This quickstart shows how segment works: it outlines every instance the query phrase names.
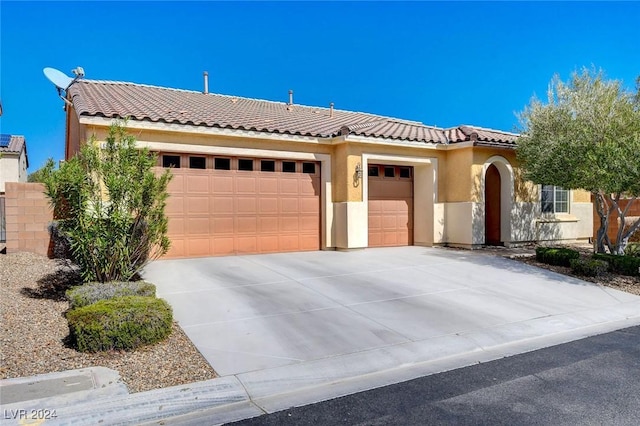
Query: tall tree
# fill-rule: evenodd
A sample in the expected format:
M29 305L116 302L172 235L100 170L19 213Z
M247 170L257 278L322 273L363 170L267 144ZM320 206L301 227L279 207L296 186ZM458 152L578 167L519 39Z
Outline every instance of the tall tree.
M596 237L596 250L603 253L606 246L612 254L622 254L631 235L640 228L640 219L625 228L625 219L631 206L639 202L640 190L640 76L637 82L637 93L624 89L620 81L606 79L602 70L584 68L573 73L570 80L565 84L556 74L550 83L546 103L534 97L519 115L523 128L517 147L517 154L526 178L536 183L561 186L567 189L583 189L592 192L600 222ZM615 241L611 241L607 232L613 213L618 215L620 224ZM629 197L629 201L623 209L619 200Z

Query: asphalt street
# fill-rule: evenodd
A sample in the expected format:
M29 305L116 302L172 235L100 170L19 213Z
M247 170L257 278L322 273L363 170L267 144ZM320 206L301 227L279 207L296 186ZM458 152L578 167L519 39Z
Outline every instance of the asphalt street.
M431 425L438 424L483 425L640 425L640 326L637 326L511 357L425 377L306 406L294 408L233 423L237 425Z

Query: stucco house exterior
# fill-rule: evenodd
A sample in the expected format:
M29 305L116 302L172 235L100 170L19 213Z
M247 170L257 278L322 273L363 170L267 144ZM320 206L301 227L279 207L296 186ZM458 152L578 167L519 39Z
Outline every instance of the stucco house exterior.
M592 235L593 209L588 193L533 185L520 179L515 154L516 134L467 125L451 128L436 128L414 121L338 109L332 104L322 107L296 105L290 92L288 102L276 102L123 82L78 80L68 88L66 159L75 154L82 143L94 135L102 141L114 119L128 117L127 127L140 144L159 154L158 167L174 167L167 209L172 247L166 257L182 257L329 249L345 250L379 246L416 245L445 245L472 248L488 244L512 245L532 241L589 239Z
M3 134L0 137L0 193L5 193L5 182L26 182L27 178L28 158L25 138L22 136Z

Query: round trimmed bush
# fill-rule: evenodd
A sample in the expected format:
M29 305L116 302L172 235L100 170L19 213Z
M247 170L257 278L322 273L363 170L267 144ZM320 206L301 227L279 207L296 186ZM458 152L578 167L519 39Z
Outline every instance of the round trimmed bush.
M640 258L640 242L636 243L629 243L626 248L624 253L625 255ZM636 233L640 235L640 232Z
M78 349L83 352L95 352L109 350L131 350L143 345L155 343L164 339L171 333L173 317L171 308L166 301L154 297L132 296L126 296L101 301L82 307L70 310L67 315L71 336Z
M577 274L584 276L595 277L600 275L608 271L609 267L608 262L602 260L594 259L584 259L581 258L577 259L572 259L570 262L572 271Z
M575 250L565 248L543 247L536 247L536 259L540 262L551 265L564 266L569 267L572 259L578 259L580 256L579 252Z
M104 283L98 282L93 282L74 287L70 289L66 292L66 296L70 303L72 309L89 305L102 300L112 299L116 297L133 296L138 296L155 297L156 293L156 288L153 284L143 281L121 282L113 281Z

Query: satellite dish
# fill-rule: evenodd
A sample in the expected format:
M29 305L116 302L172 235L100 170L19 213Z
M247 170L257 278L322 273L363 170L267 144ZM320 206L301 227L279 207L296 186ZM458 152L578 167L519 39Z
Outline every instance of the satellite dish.
M74 80L73 78L69 77L62 72L56 69L49 67L43 69L44 76L53 83L58 89L65 90L69 87Z

